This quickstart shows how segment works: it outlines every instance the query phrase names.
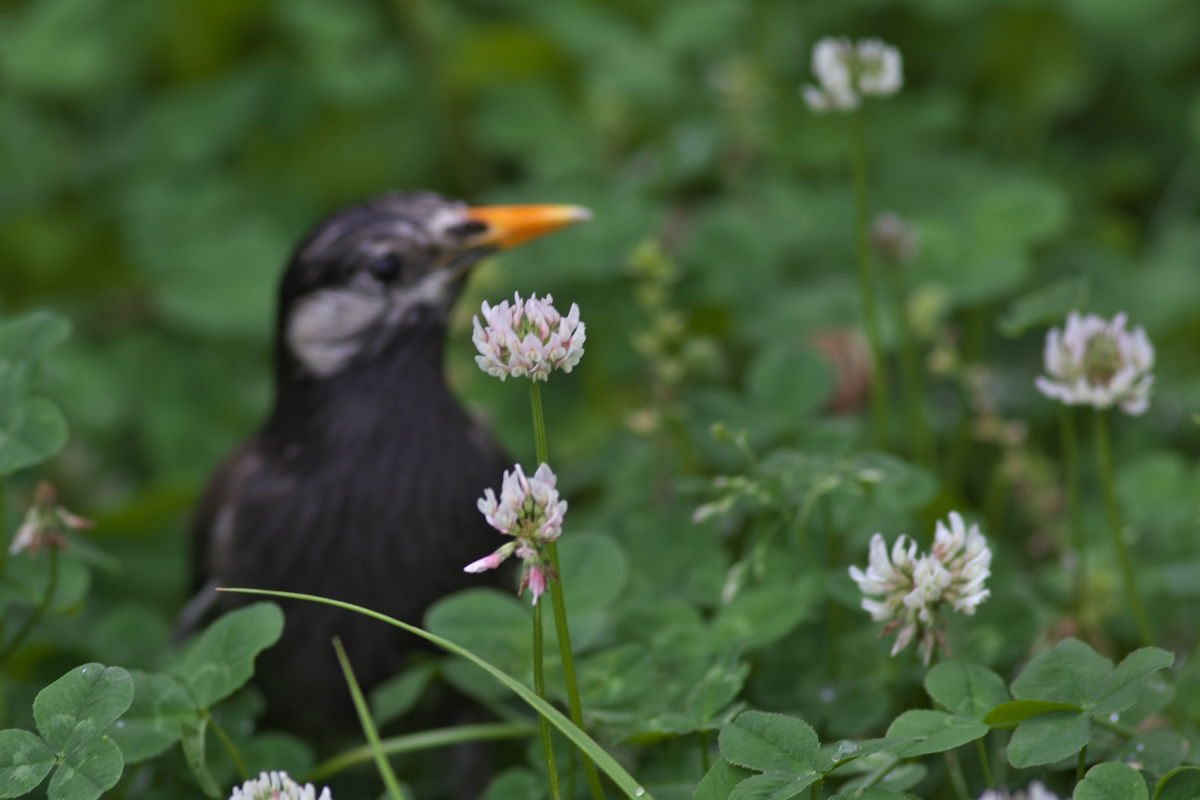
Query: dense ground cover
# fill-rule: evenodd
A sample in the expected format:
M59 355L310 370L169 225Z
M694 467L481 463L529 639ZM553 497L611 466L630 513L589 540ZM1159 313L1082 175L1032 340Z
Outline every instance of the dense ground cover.
M872 783L873 797L979 797L989 785L1017 790L1039 780L1060 797L1192 797L1200 724L1198 495L1200 279L1199 6L1186 0L956 3L943 0L801 4L764 0L406 2L42 0L0 3L0 458L6 543L15 537L42 479L59 490L41 504L70 546L0 556L0 722L2 743L51 769L53 796L177 797L227 794L239 772L210 723L216 719L251 774L270 768L308 776L324 754L291 735L253 729L262 702L244 683L280 621L267 605L230 620L181 657L170 648L170 628L186 597L186 520L207 473L259 420L268 400L272 289L294 239L331 207L389 188L425 187L480 202L566 201L591 207L593 222L495 259L473 277L452 328L446 365L459 391L531 473L536 464L526 387L486 376L473 362L470 315L519 291L579 304L589 337L580 365L544 385L545 418L559 490L570 504L559 543L587 730L654 798L835 796ZM872 537L909 535L924 554L953 510L978 527L990 553L985 600L934 609L901 652L867 611L849 567L867 568ZM1047 333L1072 312L1127 316L1154 346L1153 385L1144 414L1066 405L1037 391ZM459 661L429 660L372 699L386 736L425 690L453 684L514 736L489 799L546 797L545 761L523 702ZM881 37L903 54L903 88L849 113L814 113L803 100L813 46L824 36ZM531 668L529 599L476 589L445 600L420 623L526 681ZM891 210L916 238L910 252L860 248L859 225ZM320 778L349 797L376 795L381 784L368 762ZM394 760L416 797L436 796L443 779L420 754ZM563 739L558 760L566 791L587 797L587 786ZM547 648L548 694L566 708L557 648ZM860 265L874 275L876 336L863 309ZM853 166L860 123L866 167L861 218ZM50 513L59 503L96 524L83 532ZM0 746L0 791L19 780ZM979 575L945 559L960 588ZM76 700L89 690L105 700L84 713ZM112 777L79 777L91 758ZM883 375L869 383L873 337ZM948 648L924 657L934 629Z

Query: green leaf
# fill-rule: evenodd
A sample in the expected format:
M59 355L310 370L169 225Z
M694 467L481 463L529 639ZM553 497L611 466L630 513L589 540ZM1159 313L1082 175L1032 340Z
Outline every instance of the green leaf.
M1124 658L1112 673L1091 693L1093 707L1089 709L1092 714L1105 715L1125 710L1136 703L1140 694L1153 674L1172 665L1174 661L1174 654L1162 649L1153 647L1145 647L1134 651Z
M752 776L737 784L729 796L729 800L790 800L798 796L818 779L819 775L815 772L798 775L791 773L770 772Z
M1082 708L1073 704L1038 700L1017 700L1000 704L994 708L984 717L983 722L994 727L1011 727L1019 723L1036 716L1054 711L1071 711L1082 712Z
M923 740L895 748L892 752L901 757L912 757L950 750L985 736L990 728L980 721L935 710L914 709L906 711L895 719L888 729L886 738L899 738L921 736Z
M303 600L320 603L362 614L400 628L476 665L513 692L559 730L569 740L587 755L630 799L653 800L652 796L622 766L585 732L576 726L552 705L533 692L528 686L457 644L420 628L354 604L299 593L239 588L226 591Z
M746 662L735 662L731 664L721 660L711 666L697 684L690 689L685 700L685 708L688 715L700 722L707 722L734 700L744 685L750 671L750 665Z
M68 436L66 421L57 405L48 399L37 397L29 397L17 401L15 407L0 409L0 477L46 460L58 453L66 443Z
M1076 786L1073 796L1074 800L1148 800L1148 791L1144 780L1137 770L1125 764L1110 762L1096 765L1089 770L1083 780Z
M546 781L530 769L522 767L514 767L506 770L495 777L488 786L482 800L542 800L547 796ZM720 800L725 800L728 794L720 795Z
M117 784L122 774L124 765L120 749L106 734L92 738L74 739L63 755L63 760L56 770L48 786L47 794L48 800L93 800Z
M852 791L848 793L840 793L834 796L831 800L913 800L913 796L909 794L874 787L858 792Z
M64 754L80 741L96 739L130 707L133 695L133 683L129 673L118 667L109 667L96 663L89 663L73 669L38 693L33 704L33 713L38 729L46 743L60 754Z
M777 772L795 775L816 771L819 752L819 739L811 726L799 719L780 714L746 710L721 731L719 738L720 751L725 759L736 765L764 772Z
M121 749L126 763L135 763L157 756L181 738L182 722L196 718L197 709L186 688L175 678L169 674L133 671L134 696L131 707L109 730L110 735Z
M15 363L26 363L39 359L52 349L67 339L71 332L71 323L65 318L52 312L44 311L34 311L0 324L0 361L7 361Z
M180 659L169 671L178 678L191 695L196 708L209 708L244 685L254 675L254 660L258 654L278 640L283 630L283 615L278 606L272 603L258 603L226 614L211 625L189 646Z
M1036 765L1053 763L1077 753L1086 745L1091 733L1091 721L1086 715L1073 711L1053 711L1026 720L1019 725L1008 744L1007 753L1009 762L1015 767L1022 768Z
M1062 702L1085 708L1098 688L1113 670L1110 661L1097 653L1089 646L1081 641L1071 638L1061 642L1053 648L1034 657L1011 685L1014 698L1044 700Z
M711 641L714 650L722 650L735 645L750 649L764 646L780 639L793 630L808 614L819 596L818 583L809 576L785 585L775 583L742 591L729 603L719 609L712 623Z
M607 609L624 593L628 575L628 558L620 544L610 536L586 533L580 533L561 538L558 545L564 592L568 608L572 614Z
M181 744L185 759L201 790L211 798L221 797L221 791L209 771L206 762L206 741L207 727L209 719L207 715L202 714L183 722L181 726L182 735Z
M423 692L437 672L437 665L428 662L415 665L401 672L373 689L370 694L370 705L373 716L378 724L382 726L408 713L420 698Z
M993 708L1008 700L1009 694L1003 679L995 673L981 666L958 660L948 660L936 664L926 675L924 685L931 698L955 714L975 720L983 720Z
M1091 283L1085 278L1074 277L1063 279L1025 295L1013 302L997 324L1003 335L1013 338L1021 335L1033 327L1061 323L1070 311L1086 308Z
M1200 797L1200 767L1192 766L1183 766L1173 770L1159 780L1154 790L1154 800L1195 800L1196 797Z
M717 759L710 767L697 786L693 796L693 800L728 800L735 786L750 774L742 768L733 765L723 759Z
M54 765L57 755L39 736L25 730L10 729L0 731L0 798L12 798L21 796L31 791L41 783Z

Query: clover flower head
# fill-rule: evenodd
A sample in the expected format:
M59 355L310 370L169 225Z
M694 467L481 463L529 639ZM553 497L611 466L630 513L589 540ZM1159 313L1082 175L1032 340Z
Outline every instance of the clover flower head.
M1090 405L1101 410L1116 405L1128 414L1139 415L1148 408L1153 379L1150 371L1154 362L1154 350L1142 327L1126 330L1127 315L1119 313L1110 321L1093 314L1082 316L1076 312L1070 312L1063 331L1053 327L1047 335L1044 352L1044 369L1051 377L1039 376L1035 381L1036 388L1045 395L1069 405Z
M503 381L509 377L526 377L534 381L545 381L552 370L559 369L569 373L579 362L584 352L583 346L586 340L586 325L580 321L578 305L573 303L564 318L554 306L551 294L539 299L535 294L525 301L517 293L512 305L506 300L494 307L483 301L481 308L483 323L478 316L473 318L473 341L479 353L475 360L483 371Z
M902 87L902 60L898 50L878 39L863 39L856 43L847 38L825 37L813 47L811 66L818 85L807 85L802 90L805 101L813 111L852 111L860 105L862 95L888 96L897 92Z
M327 787L318 795L313 784L300 785L284 771L261 772L258 778L246 781L242 786L234 788L229 800L332 800L332 795Z
M935 646L947 647L938 625L937 611L943 604L970 616L989 594L984 584L990 573L991 552L977 525L967 526L960 514L951 511L948 525L938 521L933 545L929 554L919 554L916 542L902 534L889 551L883 536L877 533L871 539L867 569L851 566L850 575L864 595L862 606L876 622L886 622L881 635L898 632L891 653L895 656L919 635L924 661L928 664Z
M870 241L875 250L886 263L900 265L912 261L918 253L920 240L919 233L916 228L894 212L886 211L875 217L870 228Z
M76 515L57 504L57 492L52 484L43 481L34 490L33 502L22 521L10 545L10 554L15 554L27 550L31 554L35 554L44 547L62 549L67 544L64 535L68 529L81 530L92 526L92 522Z
M1010 794L996 790L987 790L980 796L978 800L1061 800L1058 796L1046 788L1042 783L1035 781L1028 786L1026 791Z
M492 553L466 566L463 571L476 573L496 568L514 553L524 562L520 592L529 587L535 605L546 589L547 581L553 577L545 550L546 546L560 537L568 502L561 499L556 487L556 474L543 462L532 476L527 476L519 463L504 473L499 497L489 487L476 505L489 524L500 532L514 537L513 541L507 543Z

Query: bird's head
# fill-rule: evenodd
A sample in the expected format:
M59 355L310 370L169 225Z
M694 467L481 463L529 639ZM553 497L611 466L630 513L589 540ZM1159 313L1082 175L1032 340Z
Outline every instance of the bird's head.
M585 208L565 205L472 206L429 192L393 192L338 211L320 222L295 251L280 287L278 335L283 367L297 377L323 379L370 360L405 338L441 328L473 265L486 256L590 217Z

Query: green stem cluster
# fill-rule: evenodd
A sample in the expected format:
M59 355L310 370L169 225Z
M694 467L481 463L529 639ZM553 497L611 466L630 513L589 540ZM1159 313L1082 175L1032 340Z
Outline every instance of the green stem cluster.
M535 603L533 621L533 672L535 693L541 698L546 699L543 643L544 639L542 605ZM539 727L541 742L546 763L552 800L562 800L549 721L543 716L539 716Z
M1112 451L1107 421L1106 411L1097 409L1095 413L1095 434L1097 457L1109 526L1121 570L1128 602L1136 622L1143 645L1152 647L1154 640L1151 625L1136 582L1136 575L1125 538L1115 491Z
M1087 583L1086 538L1079 492L1079 477L1080 471L1075 416L1071 408L1063 403L1061 407L1061 447L1063 456L1072 545L1075 555L1073 583L1073 603L1076 622L1083 631L1085 620Z
M546 548L551 567L550 592L554 611L556 632L558 640L571 721L584 730L582 703L579 692L568 621L557 543L551 541ZM530 381L530 393L536 456L538 463L549 463L548 446L540 388L536 381ZM593 762L585 754L581 754L583 767L592 797L596 800L603 800L604 794L598 773Z
M887 380L883 359L882 338L878 314L875 283L869 240L867 194L867 163L863 115L860 109L854 113L852 167L856 206L856 250L860 300L870 353L872 373L871 383L871 405L875 442L878 447L886 447L888 432L888 403Z
M901 364L907 421L912 455L919 463L931 470L935 469L935 457L932 434L926 420L923 408L924 385L916 341L907 311L907 297L902 272L903 266L899 263L890 263L885 266L893 317L896 321L900 339Z
M49 573L45 593L40 603L0 654L0 666L6 663L49 610L57 590L58 578L58 548L51 543L46 548L49 561L48 568Z

